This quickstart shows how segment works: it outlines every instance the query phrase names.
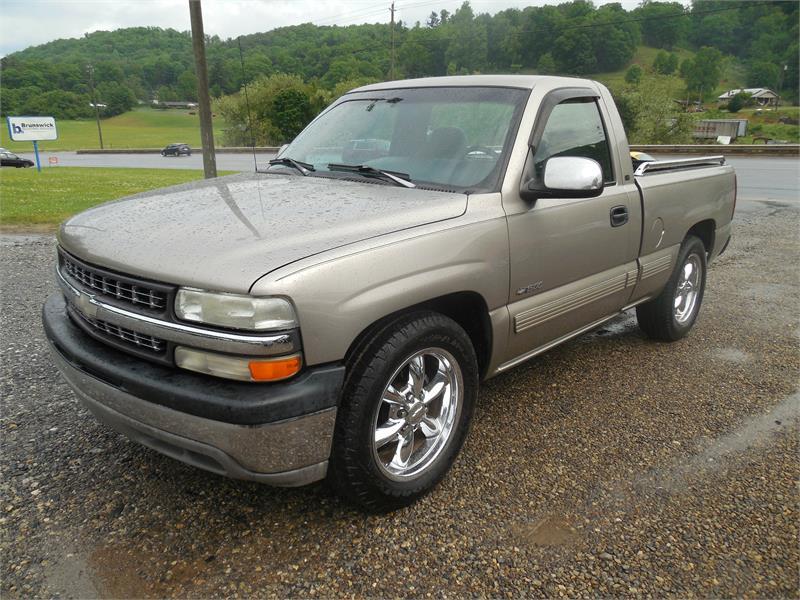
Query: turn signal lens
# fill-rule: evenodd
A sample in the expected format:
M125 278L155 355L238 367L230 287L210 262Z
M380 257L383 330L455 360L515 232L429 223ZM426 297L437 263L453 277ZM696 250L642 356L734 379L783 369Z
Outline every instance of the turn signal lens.
M249 362L249 369L251 377L254 381L276 381L288 378L298 373L302 365L301 359L299 355L266 361L260 360L253 360Z
M245 381L254 381L263 382L284 380L298 373L302 366L302 358L300 354L270 359L254 359L250 357L243 357L212 353L178 346L175 350L175 362L178 367L223 378Z

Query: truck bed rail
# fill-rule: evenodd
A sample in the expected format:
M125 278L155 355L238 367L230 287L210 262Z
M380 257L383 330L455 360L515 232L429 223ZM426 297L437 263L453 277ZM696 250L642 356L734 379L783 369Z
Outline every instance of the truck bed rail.
M686 168L708 166L720 166L725 164L725 157L721 155L692 158L673 159L656 161L644 162L637 167L634 173L635 176L642 176L653 172L675 170Z

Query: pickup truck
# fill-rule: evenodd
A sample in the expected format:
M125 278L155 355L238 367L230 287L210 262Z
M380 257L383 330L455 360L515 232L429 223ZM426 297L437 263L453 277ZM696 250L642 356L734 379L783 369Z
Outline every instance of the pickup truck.
M409 504L432 489L451 468L467 435L481 380L497 375L634 307L640 328L652 339L671 343L685 336L695 323L703 299L707 267L729 245L736 195L735 173L722 157L640 162L634 170L623 125L608 89L594 81L574 78L499 75L435 78L381 83L352 90L330 105L268 164L252 173L207 180L141 194L93 208L65 221L58 233L57 293L43 307L44 326L58 368L84 404L100 420L137 441L171 457L218 474L281 486L295 486L326 479L342 494L367 510L389 510Z

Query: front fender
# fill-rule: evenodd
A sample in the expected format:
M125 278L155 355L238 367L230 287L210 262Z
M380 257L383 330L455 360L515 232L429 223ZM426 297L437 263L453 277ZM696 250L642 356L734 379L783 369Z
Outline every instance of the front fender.
M311 365L341 360L357 336L369 326L384 317L440 296L465 291L479 293L490 311L507 303L509 280L508 243L505 216L498 202L490 202L460 218L389 235L350 247L345 251L338 249L282 268L258 280L251 289L253 295L281 294L291 298L297 309L306 364Z

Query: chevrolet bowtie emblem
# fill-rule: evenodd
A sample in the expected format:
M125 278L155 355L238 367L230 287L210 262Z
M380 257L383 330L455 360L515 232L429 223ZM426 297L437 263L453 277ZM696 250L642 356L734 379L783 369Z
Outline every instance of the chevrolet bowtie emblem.
M96 318L98 309L97 305L94 301L94 296L80 291L74 298L74 305L83 315L92 318Z

